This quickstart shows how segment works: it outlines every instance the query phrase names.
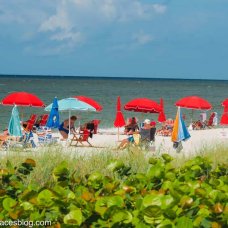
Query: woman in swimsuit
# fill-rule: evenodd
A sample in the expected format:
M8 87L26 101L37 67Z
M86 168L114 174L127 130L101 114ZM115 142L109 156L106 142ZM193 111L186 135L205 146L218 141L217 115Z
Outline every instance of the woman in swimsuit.
M124 149L130 142L133 143L134 141L133 133L134 135L134 133L138 133L139 128L135 117L132 117L129 122L125 127L125 133L128 137L125 139L123 139L118 147L118 149Z
M64 120L60 125L59 128L58 128L61 135L62 135L63 139L67 139L68 138L69 130L69 119ZM77 117L75 116L71 116L70 119L70 130L74 133L76 133L75 129L74 124L77 119Z

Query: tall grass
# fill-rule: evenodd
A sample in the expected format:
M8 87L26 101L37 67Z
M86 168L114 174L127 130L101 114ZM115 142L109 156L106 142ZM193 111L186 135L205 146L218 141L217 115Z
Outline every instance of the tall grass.
M135 148L129 150L119 151L115 151L111 149L106 149L102 150L92 149L92 151L86 151L83 155L80 150L65 151L63 147L58 146L42 147L35 151L26 152L12 151L7 151L5 155L1 157L0 168L4 168L8 159L15 167L27 158L30 158L36 160L36 167L30 176L27 180L27 184L32 183L42 186L48 183L52 184L52 170L63 161L67 161L68 165L70 171L75 173L76 176L82 177L95 171L101 172L104 175L112 176L113 175L107 168L111 161L115 160L119 160L123 162L127 165L131 166L133 172L138 172L145 173L149 167L148 159L153 156L160 156L152 152L141 151ZM215 166L219 163L224 163L228 164L228 146L220 145L216 145L212 148L203 147L196 154L210 159ZM191 157L187 157L180 153L180 154L176 156L173 162L174 166L180 166Z

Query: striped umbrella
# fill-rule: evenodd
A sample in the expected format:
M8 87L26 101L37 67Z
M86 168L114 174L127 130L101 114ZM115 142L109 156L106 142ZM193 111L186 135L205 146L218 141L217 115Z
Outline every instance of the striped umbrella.
M180 141L184 141L190 138L191 137L185 124L181 114L181 110L179 106L178 108L175 121L174 120L174 125L172 134L171 138L172 142L177 143L182 142Z

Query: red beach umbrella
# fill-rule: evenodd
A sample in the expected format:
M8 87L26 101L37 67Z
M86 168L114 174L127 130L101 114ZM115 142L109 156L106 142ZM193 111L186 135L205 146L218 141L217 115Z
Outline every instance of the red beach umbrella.
M118 127L122 127L126 125L123 114L122 115L121 109L121 105L120 96L118 96L117 101L116 112L117 110L116 117L114 122L114 126L120 128Z
M159 114L158 118L158 122L162 122L161 123L166 121L166 117L164 111L164 103L162 97L160 100L161 111L162 110Z
M184 108L193 109L206 110L210 110L212 107L212 105L206 100L200 97L196 96L190 96L182 98L175 103L176 106Z
M228 125L228 113L223 113L223 114L220 121L220 125Z
M2 105L6 105L13 106L13 105L29 107L45 107L45 106L44 102L35 95L31 93L23 92L15 92L8 95L4 98L3 99L1 103Z
M226 107L227 105L228 107L228 98L227 98L222 102L222 106Z
M224 106L224 112L228 112L228 98L226 99L222 102L222 106Z
M118 96L117 99L116 112L117 110L116 115L116 117L114 122L114 126L118 128L118 142L119 140L119 128L124 126L126 125L123 114L122 115L121 108L121 103L120 96Z
M89 97L83 96L76 96L73 98L77 98L77 99L86 103L90 105L96 109L97 112L98 110L98 112L103 110L103 108L98 102L93 99Z
M124 109L128 111L142 112L145 113L160 113L162 110L159 104L156 102L150 99L146 98L137 98L135 99L134 99L125 104Z

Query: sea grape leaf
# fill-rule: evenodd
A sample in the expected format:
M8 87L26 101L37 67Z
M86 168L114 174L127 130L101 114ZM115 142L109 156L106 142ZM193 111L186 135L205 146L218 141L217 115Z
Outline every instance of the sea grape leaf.
M133 217L131 213L127 211L119 211L113 214L115 215L112 216L112 220L114 223L118 223L122 222L126 224L131 223Z
M49 206L50 206L50 205L52 202L52 195L53 195L51 191L47 189L46 189L42 191L38 194L37 199L38 204Z
M184 228L182 227L187 228L193 228L193 223L191 219L185 216L183 216L177 219L177 221L176 228Z
M165 163L168 163L172 161L174 159L168 154L162 154L162 158L164 159Z
M27 161L23 162L32 166L32 167L36 167L36 162L32 159L29 158L25 160Z
M29 210L33 210L33 205L29 202L23 202L19 205L22 206L25 211Z
M7 211L11 211L13 207L15 207L17 203L17 201L11 198L6 198L4 199L2 205L3 203L3 208Z
M112 197L108 197L107 201L107 205L108 207L115 206L122 207L124 203L123 199L121 198L123 197L117 196L110 196Z
M80 226L82 222L83 218L82 214L80 209L75 209L77 210L73 210L68 213L68 214L64 216L64 220L63 218L65 224L72 224Z
M58 165L58 166L54 168L53 173L54 175L58 177L58 176L65 175L69 175L69 171L67 167L68 167L67 163L68 162L64 161L62 162Z

